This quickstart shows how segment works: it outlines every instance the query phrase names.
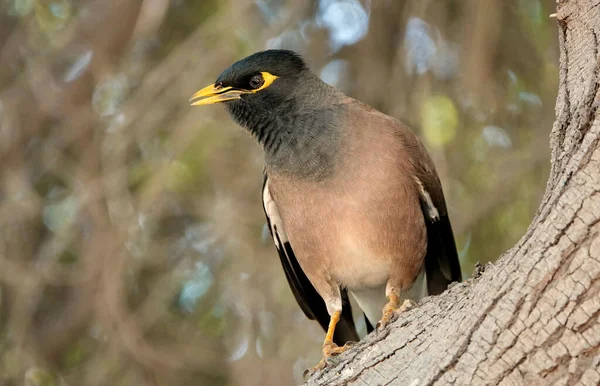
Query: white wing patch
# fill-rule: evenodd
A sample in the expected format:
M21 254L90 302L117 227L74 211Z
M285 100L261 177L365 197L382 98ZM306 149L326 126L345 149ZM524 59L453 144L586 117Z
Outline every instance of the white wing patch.
M428 215L431 220L436 221L440 218L438 210L433 203L433 202L429 193L425 188L422 182L415 176L414 179L419 189L420 194L422 198L426 203Z
M277 237L274 235L277 234L280 240L284 243L289 241L286 234L277 206L270 193L268 179L263 190L263 203L265 211L269 219L271 226L271 230L273 234L273 239L275 244L278 249L283 248L283 246L280 246Z

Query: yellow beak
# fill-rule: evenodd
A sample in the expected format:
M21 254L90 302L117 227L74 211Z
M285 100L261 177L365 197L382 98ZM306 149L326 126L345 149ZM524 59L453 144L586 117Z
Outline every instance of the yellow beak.
M213 84L200 90L193 95L190 99L190 102L199 98L204 98L192 103L191 106L206 105L213 104L222 102L230 100L240 99L242 94L249 93L246 91L233 89L232 87L217 87Z

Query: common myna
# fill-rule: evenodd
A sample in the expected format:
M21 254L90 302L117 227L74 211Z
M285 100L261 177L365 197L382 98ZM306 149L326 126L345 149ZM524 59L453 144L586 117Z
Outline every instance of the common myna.
M396 310L407 308L412 301L444 291L451 281L461 281L461 272L441 184L432 161L421 142L406 125L344 94L323 82L309 70L299 55L287 50L269 50L256 53L231 65L213 83L191 96L192 105L205 105L223 102L232 118L255 137L264 150L265 166L263 174L262 199L267 221L286 276L295 298L308 318L317 320L327 332L323 345L323 358L314 369L325 367L329 357L345 350L347 342L358 340L347 293L351 292L366 317L370 331L375 324L382 327L389 323Z

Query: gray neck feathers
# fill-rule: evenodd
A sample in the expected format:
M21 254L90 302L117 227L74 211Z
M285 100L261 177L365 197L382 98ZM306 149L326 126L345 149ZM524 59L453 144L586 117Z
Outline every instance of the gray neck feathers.
M340 129L339 124L344 108L340 103L344 95L313 76L303 78L302 87L284 99L271 103L260 103L261 109L244 101L228 105L230 113L237 122L252 133L264 150L267 168L279 173L290 174L300 178L322 179L334 173L340 146Z

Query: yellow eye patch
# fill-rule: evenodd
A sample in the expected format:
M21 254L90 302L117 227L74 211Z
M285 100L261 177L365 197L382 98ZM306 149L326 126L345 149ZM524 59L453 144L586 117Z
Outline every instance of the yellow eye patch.
M278 78L277 76L273 75L268 72L261 72L261 74L264 80L264 83L259 88L252 90L250 90L254 93L255 93L268 87Z
M190 104L193 106L213 104L231 100L241 99L241 96L245 94L255 93L270 86L278 77L266 72L260 72L264 82L259 88L250 90L236 89L230 86L226 87L222 87L221 85L210 85L196 92L190 99L190 101L200 99Z

